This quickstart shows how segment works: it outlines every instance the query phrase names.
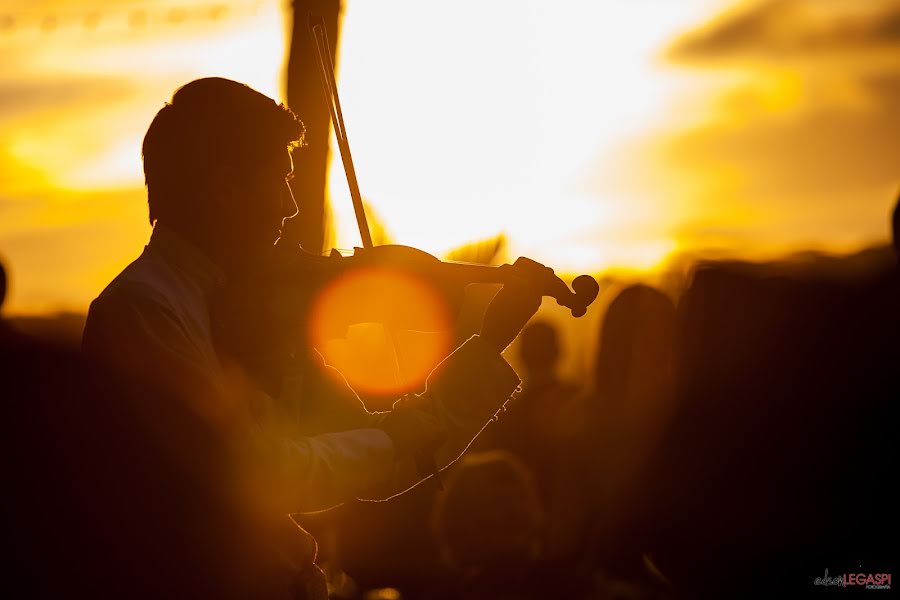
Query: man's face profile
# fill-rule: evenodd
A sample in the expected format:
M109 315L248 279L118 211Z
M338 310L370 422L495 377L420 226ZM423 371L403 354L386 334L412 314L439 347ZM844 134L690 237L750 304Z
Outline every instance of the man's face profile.
M288 181L293 177L293 165L291 152L285 148L254 164L224 168L215 193L216 197L213 209L219 215L211 215L222 241L245 249L251 254L264 251L273 245L281 234L283 220L297 215L297 206Z

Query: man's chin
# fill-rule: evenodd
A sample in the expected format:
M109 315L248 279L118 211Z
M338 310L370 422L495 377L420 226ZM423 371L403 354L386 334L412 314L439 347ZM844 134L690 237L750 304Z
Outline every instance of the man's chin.
M274 228L276 229L269 230L264 234L255 237L253 241L248 244L248 246L263 252L267 249L271 249L278 241L282 236L282 232L280 228Z

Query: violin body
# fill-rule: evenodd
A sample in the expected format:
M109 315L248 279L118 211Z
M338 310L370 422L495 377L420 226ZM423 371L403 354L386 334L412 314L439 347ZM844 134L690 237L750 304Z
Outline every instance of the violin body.
M467 263L445 262L422 250L402 245L384 245L365 249L357 248L351 256L343 256L333 250L329 256L312 255L297 247L284 249L279 246L268 266L235 279L217 299L218 312L245 311L254 306L254 312L268 314L285 327L296 324L311 307L320 293L334 282L362 271L385 277L385 285L372 291L370 296L356 298L356 310L344 313L343 330L351 325L364 322L382 323L402 328L427 330L428 324L404 323L401 316L391 317L392 307L404 305L402 296L391 301L392 288L388 275L398 273L432 288L448 305L449 311L454 314L462 301L466 287L472 284L505 284L513 278L526 279L540 295L554 298L559 305L569 308L576 317L582 316L598 294L599 286L591 276L583 275L573 280L572 289L549 268L524 257L516 261L517 266L525 264L526 268L513 269L512 265L493 266Z

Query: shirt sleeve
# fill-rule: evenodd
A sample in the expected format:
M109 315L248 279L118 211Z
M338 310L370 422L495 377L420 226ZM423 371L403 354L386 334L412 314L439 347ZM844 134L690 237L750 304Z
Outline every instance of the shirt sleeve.
M433 456L436 466L440 469L446 468L460 457L493 417L504 408L505 403L519 388L521 381L515 372L498 351L475 334L437 366L427 378L425 392L418 397L422 407L436 415L447 430L448 439ZM384 500L404 492L430 477L428 473L420 473L413 458L395 462L389 478L370 490L363 500Z
M272 436L264 434L254 440L256 448L254 458L260 461L255 472L264 474L262 489L256 484L257 491L263 491L268 501L274 503L277 511L284 512L309 512L323 510L365 494L367 489L381 485L392 471L394 462L394 449L389 437L381 429L369 428L322 434L315 436Z

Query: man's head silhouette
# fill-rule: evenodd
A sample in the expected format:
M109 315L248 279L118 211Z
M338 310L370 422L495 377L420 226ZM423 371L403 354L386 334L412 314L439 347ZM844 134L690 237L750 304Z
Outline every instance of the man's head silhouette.
M176 91L172 100L157 113L145 136L142 150L151 224L158 222L177 231L226 268L272 245L278 236L282 220L295 214L297 208L286 181L292 170L291 150L303 142L304 126L289 109L243 84L222 78L206 78L190 82Z

